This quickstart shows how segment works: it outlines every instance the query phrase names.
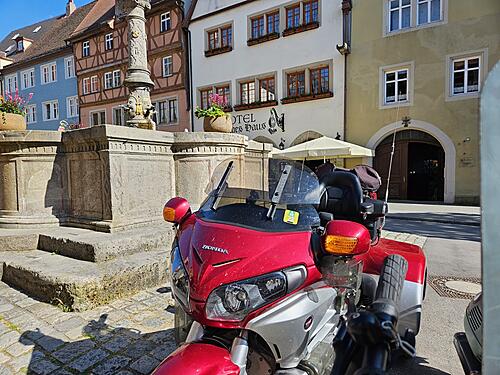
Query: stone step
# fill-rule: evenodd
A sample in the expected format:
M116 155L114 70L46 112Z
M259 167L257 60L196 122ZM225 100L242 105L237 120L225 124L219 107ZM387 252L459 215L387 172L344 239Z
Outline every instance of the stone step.
M12 251L0 252L1 280L12 286L20 289L41 301L63 306L75 311L82 311L94 308L100 305L109 303L114 300L137 292L146 288L161 285L167 281L167 259L169 255L169 251L153 251L137 253L125 256L102 263L95 263L74 259L40 250L18 252Z
M24 251L33 250L37 249L39 235L37 231L29 230L12 229L8 229L0 228L0 251Z
M164 251L169 250L174 236L171 226L165 224L148 227L142 227L120 232L110 233L96 232L92 230L68 227L60 227L48 230L40 231L38 245L38 249L76 259L93 262L103 262L120 257L140 252L157 251Z

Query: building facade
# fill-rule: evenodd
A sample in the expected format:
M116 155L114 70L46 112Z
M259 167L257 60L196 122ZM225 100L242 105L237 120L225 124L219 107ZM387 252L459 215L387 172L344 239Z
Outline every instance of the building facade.
M191 44L192 90L193 107L208 107L210 94L216 93L224 97L233 122L233 132L246 135L251 139L272 143L277 147L284 148L323 135L343 138L344 128L344 56L337 51L336 45L342 43L342 12L340 0L298 0L294 1L272 0L241 1L229 0L215 2L199 0L192 3L189 26ZM203 119L193 118L194 131L203 130Z
M65 39L75 29L88 13L92 7L92 3L80 8L76 8L72 0L68 0L67 11L64 15L37 23L12 32L0 43L0 47L5 54L3 67L0 71L4 96L17 93L25 98L32 97L28 106L26 119L28 129L37 130L57 130L61 121L65 119L69 123L77 123L79 114L77 91L77 82L72 48L66 44Z
M473 204L479 203L480 160L479 155L479 100L482 86L490 70L500 59L500 3L495 0L480 0L472 2L465 0L384 0L370 1L352 0L352 41L347 70L347 93L346 140L375 149L376 154L373 163L385 180L387 176L393 135L396 128L396 146L389 195L391 199ZM403 127L402 118L409 126Z
M124 125L126 120L122 105L126 104L128 97L128 90L123 86L128 60L128 22L116 12L114 1L98 0L95 10L71 37L76 63L76 72L78 79L78 91L80 102L80 119L83 126L92 126L104 124ZM183 12L182 4L171 0L152 0L152 9L146 13L147 20L146 27L148 39L148 58L151 77L155 85L151 93L151 98L156 108L156 120L158 130L173 131L182 131L189 128L189 119L185 86L186 75L185 70L185 52L182 28Z

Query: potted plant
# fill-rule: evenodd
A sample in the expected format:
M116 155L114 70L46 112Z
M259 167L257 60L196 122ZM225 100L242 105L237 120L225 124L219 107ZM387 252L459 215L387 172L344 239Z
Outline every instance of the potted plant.
M223 96L216 94L211 94L209 97L209 102L210 106L208 108L204 109L197 107L195 111L195 116L198 118L204 118L204 132L219 132L230 133L232 130L232 120L230 115L223 110L227 105L227 103Z
M18 91L17 89L15 95L8 94L4 97L0 95L0 130L26 130L26 107L34 94L30 94L28 100L19 95Z

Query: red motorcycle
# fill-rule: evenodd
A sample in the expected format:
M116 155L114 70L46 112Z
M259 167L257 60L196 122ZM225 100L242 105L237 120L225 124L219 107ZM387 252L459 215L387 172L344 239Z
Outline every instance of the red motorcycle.
M362 189L359 177L348 171L334 171L319 178L301 163L271 159L265 170L234 174L238 161L228 162L216 187L210 193L197 212L192 213L188 202L182 198L172 198L164 207L164 218L178 227L171 255L171 288L178 307L176 311L176 329L180 332L185 324L190 323L185 341L153 371L158 375L296 374L300 375L339 374L383 374L389 365L391 354L398 350L414 356L415 337L419 331L427 261L420 247L379 237L388 207L385 202L373 199Z

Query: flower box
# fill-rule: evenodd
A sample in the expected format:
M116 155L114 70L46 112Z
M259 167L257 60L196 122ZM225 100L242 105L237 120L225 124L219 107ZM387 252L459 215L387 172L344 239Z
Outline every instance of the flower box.
M294 97L288 97L281 99L281 104L285 104L308 101L312 100L316 100L333 97L333 92L327 92L323 93L317 94L312 94L302 95Z
M26 120L24 116L18 114L8 113L0 111L0 131L7 130L12 130L17 131L22 130L26 130Z
M314 29L319 28L319 22L309 22L311 23L301 25L297 27L285 29L283 32L283 37L284 37L302 32Z

